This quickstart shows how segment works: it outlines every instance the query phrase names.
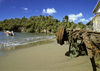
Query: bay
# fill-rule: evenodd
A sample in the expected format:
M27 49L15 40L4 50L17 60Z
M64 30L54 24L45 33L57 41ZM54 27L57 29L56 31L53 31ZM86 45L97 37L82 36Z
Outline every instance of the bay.
M4 32L0 32L0 49L8 48L11 47L15 46L22 45L30 43L37 42L42 40L46 40L54 38L54 35L38 34L34 33L21 33L15 32L15 36L7 36Z

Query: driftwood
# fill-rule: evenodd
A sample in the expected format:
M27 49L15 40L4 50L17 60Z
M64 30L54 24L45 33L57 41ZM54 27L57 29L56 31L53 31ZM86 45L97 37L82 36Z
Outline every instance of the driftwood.
M56 33L57 39L58 44L63 45L64 43L64 41L68 41L69 45L69 50L66 54L66 55L70 55L68 56L73 55L76 57L80 55L82 55L83 50L85 53L86 54L88 55L91 61L93 69L93 71L96 71L96 66L97 66L95 62L95 59L99 56L100 52L100 33L91 31L83 30L66 30L66 28L64 27L60 27L58 30L57 35ZM74 47L74 51L73 49ZM100 66L99 64L98 66Z

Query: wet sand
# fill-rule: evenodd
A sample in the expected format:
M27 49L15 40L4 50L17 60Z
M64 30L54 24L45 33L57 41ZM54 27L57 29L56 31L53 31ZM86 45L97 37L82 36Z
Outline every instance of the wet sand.
M11 52L6 55L2 56L0 56L0 71L92 71L92 67L89 59L88 56L81 56L76 58L72 58L65 56L65 53L68 49L68 45L66 44L62 46L61 46L55 42L57 41L55 39L54 42L46 44L38 45L33 47L20 49L15 50Z

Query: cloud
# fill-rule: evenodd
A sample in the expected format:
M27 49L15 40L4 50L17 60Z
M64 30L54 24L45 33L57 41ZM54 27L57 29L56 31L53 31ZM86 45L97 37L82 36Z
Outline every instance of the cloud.
M90 17L89 20L92 20L93 18L94 17Z
M81 12L77 14L71 14L67 15L69 16L69 21L80 22L86 23L92 20L94 18L92 17L91 17L87 19L84 18L82 13Z
M88 22L92 20L93 18L94 17L90 17L89 19L82 18L77 22Z
M88 22L90 21L84 18L83 18L78 21L80 22Z
M69 17L69 21L75 21L79 19L77 18L83 17L83 14L81 13L77 13L79 14L72 14L68 15Z
M43 9L42 13L51 15L52 14L56 13L56 10L53 8L46 8L48 9Z
M26 11L29 9L27 8L22 8Z

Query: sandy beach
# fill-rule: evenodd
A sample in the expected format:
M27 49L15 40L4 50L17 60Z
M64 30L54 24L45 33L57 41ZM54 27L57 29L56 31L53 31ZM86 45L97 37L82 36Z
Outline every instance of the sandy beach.
M92 67L89 59L88 56L81 56L76 58L72 58L65 56L65 53L68 49L68 45L66 44L62 46L61 46L55 42L57 41L55 39L54 42L46 44L39 45L32 47L27 48L19 49L12 51L9 53L3 56L0 56L0 71L92 71Z

